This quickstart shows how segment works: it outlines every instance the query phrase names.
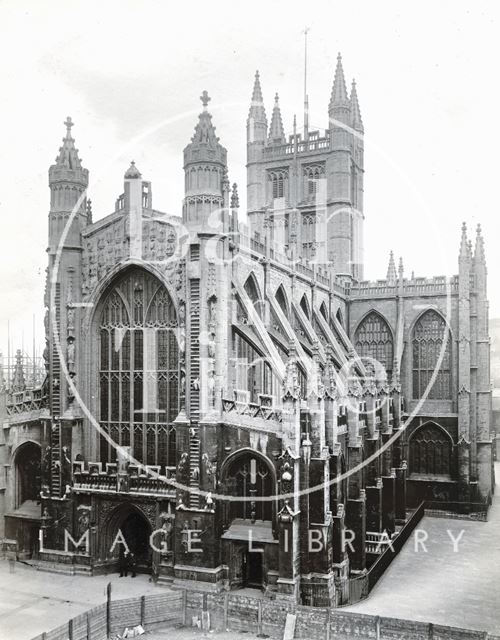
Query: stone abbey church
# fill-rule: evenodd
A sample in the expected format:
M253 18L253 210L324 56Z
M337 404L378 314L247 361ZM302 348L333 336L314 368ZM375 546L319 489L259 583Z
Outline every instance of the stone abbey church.
M26 386L21 355L3 387L2 472L0 483L3 547L48 569L93 575L116 569L123 539L136 554L140 570L151 572L159 582L217 590L247 586L310 605L342 605L347 581L366 572L422 500L451 511L458 504L489 503L493 486L486 265L480 228L472 241L457 229L458 276L429 278L409 277L391 255L386 280L373 282L363 280L363 129L355 83L348 92L339 56L323 132L293 127L293 135L285 135L277 96L269 123L257 73L247 123L247 212L240 212L236 185L229 185L227 152L216 135L205 91L193 137L184 149L185 193L181 217L155 210L151 186L132 161L112 211L94 222L87 194L89 171L82 166L72 135L71 120L55 163L49 168L48 265L46 295L46 378L40 387Z

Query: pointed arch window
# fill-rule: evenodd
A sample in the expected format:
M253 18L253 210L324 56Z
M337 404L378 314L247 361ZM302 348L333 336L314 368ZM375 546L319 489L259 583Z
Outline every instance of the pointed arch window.
M243 497L245 501L232 500L228 504L228 524L235 519L266 521L272 520L273 514L273 500L265 500L253 501L248 499L253 497L260 498L272 496L274 491L274 478L270 467L260 456L244 453L233 460L229 465L224 480L225 491L234 498Z
M288 171L285 169L281 170L273 170L268 173L268 178L270 185L270 193L272 199L277 199L286 197L286 191L288 179Z
M362 321L358 327L355 334L355 347L357 352L360 357L374 360L380 363L386 371L387 378L389 381L392 375L393 357L393 340L391 331L386 321L376 312L370 312ZM368 360L365 364L370 369L370 363Z
M412 338L413 378L413 398L418 399L427 394L427 399L449 399L451 395L451 377L450 334L444 319L440 314L433 310L427 310L419 319L415 325ZM441 351L444 347L443 358L435 379L434 383L427 393L427 388L438 365Z
M231 368L233 375L233 388L248 391L250 402L259 403L259 394L264 394L268 395L273 393L273 376L271 368L266 358L264 358L246 338L237 331L233 329L233 360Z
M410 439L410 448L409 469L411 474L430 476L451 476L451 468L452 443L450 438L444 430L437 425L430 423L423 426L417 429Z
M321 164L322 165L312 165L304 167L303 171L304 183L304 200L314 200L315 197L319 190L319 181L325 178L325 166Z
M316 212L302 216L302 235L303 257L307 260L312 260L315 256L316 252L317 240Z
M116 445L130 446L133 456L143 464L176 465L174 421L179 411L179 357L176 331L177 319L173 303L167 291L155 277L139 269L132 269L121 277L107 294L102 305L98 323L100 352L99 359L99 415L101 427L112 439L114 444L109 443L105 437L101 436L100 456L103 463L116 460Z

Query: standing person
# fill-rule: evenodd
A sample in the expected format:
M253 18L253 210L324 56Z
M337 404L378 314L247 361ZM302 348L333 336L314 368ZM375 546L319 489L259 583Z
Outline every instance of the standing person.
M122 547L120 545L119 556L119 578L124 577L125 573L126 564L125 561L125 553Z
M122 557L122 562L120 566L120 577L127 577L129 568L130 566L130 554L129 550L126 550Z
M131 552L128 556L128 568L130 569L131 573L131 577L134 578L136 577L136 566L137 566L135 554Z

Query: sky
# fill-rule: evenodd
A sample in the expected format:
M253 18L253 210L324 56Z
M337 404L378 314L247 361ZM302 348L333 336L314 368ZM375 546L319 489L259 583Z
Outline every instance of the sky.
M113 211L115 198L123 191L123 174L133 158L145 179L152 181L153 208L180 216L183 193L182 150L190 140L201 106L199 96L204 89L211 95L210 109L221 142L228 149L229 179L238 183L241 205L245 204L246 121L255 71L259 70L268 120L278 91L286 133L291 133L294 113L302 123L304 50L303 29L308 26L308 87L311 128L326 129L328 104L338 51L342 53L346 80L355 78L365 130L365 278L384 279L390 250L403 259L407 277L456 274L461 222L466 221L474 239L476 224L482 223L488 264L491 317L500 316L500 262L494 246L500 227L497 201L500 96L498 79L500 3L493 1L364 1L304 3L254 0L250 3L194 0L184 3L161 0L119 1L0 0L1 108L0 271L1 275L0 348L6 355L8 321L13 348L31 349L34 314L36 345L42 345L43 307L49 197L47 169L55 160L65 129L63 123L69 114L75 123L72 131L84 165L90 172L90 193L95 221Z

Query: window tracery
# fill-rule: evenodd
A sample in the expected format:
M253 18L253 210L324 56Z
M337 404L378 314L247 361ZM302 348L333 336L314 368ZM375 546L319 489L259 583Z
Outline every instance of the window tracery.
M450 399L451 390L450 336L445 322L441 315L433 310L428 310L420 318L414 327L412 341L413 375L413 397L417 399L424 396L438 364L443 343L446 341L443 358L434 383L426 395L428 399Z
M367 369L375 369L370 364L369 358L378 362L384 367L388 381L392 375L393 357L393 340L391 331L386 321L377 312L370 312L362 321L356 330L355 339L355 347L359 357L368 359L364 363Z
M419 428L412 436L410 440L410 473L429 476L440 475L451 476L451 461L452 445L451 440L443 429L434 424L427 424Z
M134 457L144 464L175 465L175 429L172 424L179 412L179 358L177 338L177 318L173 303L167 291L154 276L135 268L123 275L107 295L100 314L99 331L100 354L99 389L100 424L118 446L130 446ZM116 460L116 449L101 436L101 459L103 463Z

